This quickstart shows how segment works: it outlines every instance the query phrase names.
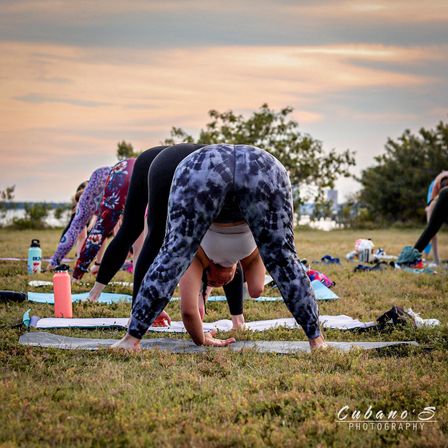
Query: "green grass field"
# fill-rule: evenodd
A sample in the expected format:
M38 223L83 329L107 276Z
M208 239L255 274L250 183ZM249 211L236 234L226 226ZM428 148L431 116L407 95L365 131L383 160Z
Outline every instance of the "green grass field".
M17 304L0 304L1 336L0 442L4 447L25 446L185 446L193 447L316 446L356 447L377 446L412 446L417 447L448 446L448 306L448 275L445 270L435 275L417 275L389 270L383 272L353 273L353 265L345 262L340 266L316 266L338 283L334 289L342 300L320 304L321 314L345 314L363 320L372 320L395 304L413 309L425 318L438 318L443 324L432 329L397 328L386 332L352 333L333 330L325 332L327 340L417 340L421 347L343 353L332 350L315 354L279 355L251 352L233 353L225 349L211 349L205 354L173 354L151 351L129 354L110 351L89 352L31 348L18 345L18 339L23 329L13 327L29 307L36 316L51 317L52 306L27 303ZM418 235L418 230L338 231L329 233L306 230L297 234L296 243L300 257L315 260L328 253L343 258L358 237L371 237L378 247L384 247L388 253L398 254L403 245L413 243ZM379 429L357 430L337 421L337 413L344 406L365 412L371 405L374 411L408 411L410 421L427 406L436 407L435 422L427 423L420 429ZM41 239L44 257L52 255L60 232L55 230L17 232L1 229L0 234L0 257L25 256L32 237ZM27 291L26 263L0 261L0 289ZM74 315L78 317L126 317L129 313L129 304L106 305L83 303L74 305ZM246 321L290 316L283 303L247 303L245 310ZM257 334L242 332L234 335L238 339L288 340L305 339L303 331L279 329ZM84 337L120 338L123 331L63 330L56 333ZM206 320L229 318L226 304L210 303ZM441 256L448 259L448 232L440 235ZM180 319L179 304L175 301L167 309L174 321ZM94 279L86 275L83 284L74 286L73 291L86 291ZM130 274L120 272L115 279L130 280ZM40 274L34 278L50 280L51 274ZM106 291L125 292L130 290L109 287ZM268 289L267 295L277 295L275 290Z

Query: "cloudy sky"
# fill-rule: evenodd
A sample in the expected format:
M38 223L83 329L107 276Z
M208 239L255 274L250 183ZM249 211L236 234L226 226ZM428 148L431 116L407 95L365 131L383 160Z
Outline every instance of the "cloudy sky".
M15 183L17 200L45 200L68 201L76 186L96 168L115 163L116 142L124 139L140 150L159 144L169 133L171 126L181 127L194 134L206 123L208 109L232 110L248 115L266 101L274 109L292 106L301 130L322 141L326 149L356 150L357 165L354 174L373 163L373 157L382 152L387 138L396 138L407 128L416 131L421 127L434 127L439 120L448 120L448 1L379 1L207 0L76 0L0 0L0 150L2 155L0 189ZM354 181L344 180L337 184L343 195L359 187Z

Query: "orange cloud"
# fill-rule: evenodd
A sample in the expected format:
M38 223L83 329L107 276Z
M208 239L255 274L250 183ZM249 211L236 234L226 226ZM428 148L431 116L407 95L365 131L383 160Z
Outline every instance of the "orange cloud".
M296 14L301 17L307 16L311 19L329 21L352 22L357 20L367 23L374 21L380 23L384 21L398 23L406 23L410 24L415 23L438 23L448 21L448 3L444 0L433 0L428 2L424 2L417 0L396 0L392 1L382 0L359 0L355 1L339 0L330 2L320 2L310 3L306 5L300 4L284 5L289 14Z
M433 78L404 71L388 70L386 63L417 64L440 60L447 55L447 48L407 48L372 45L220 47L181 49L86 49L66 46L8 43L1 43L0 50L3 69L0 86L0 145L5 166L15 166L22 177L15 180L13 173L5 173L4 183L18 183L24 176L35 175L35 168L59 157L67 157L69 164L54 175L63 183L68 171L84 178L99 165L112 163L117 140L130 139L139 150L156 144L168 134L171 126L180 126L191 131L199 129L204 123L209 109L245 111L252 111L265 102L276 109L291 104L300 123L315 123L325 119L319 105L328 93L349 91L354 88L385 87L411 89L433 83Z

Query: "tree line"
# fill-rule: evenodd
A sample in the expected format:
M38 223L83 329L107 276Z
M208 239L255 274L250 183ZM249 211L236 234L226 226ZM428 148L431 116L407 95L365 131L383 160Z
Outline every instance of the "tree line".
M396 223L402 224L421 225L425 219L424 208L429 185L438 173L448 168L448 123L440 122L432 129L421 128L416 134L407 129L395 140L390 138L386 141L383 153L374 158L374 164L361 172L360 176L353 176L350 170L355 164L355 153L349 150L341 152L323 150L322 142L300 131L298 123L290 118L293 110L290 106L276 112L264 104L247 118L232 111L222 112L214 110L209 111L209 120L196 138L181 128L173 127L168 138L162 143L170 145L183 142L207 144L222 143L243 143L260 147L270 152L281 161L289 173L293 187L294 200L296 211L306 202L314 202L313 218L330 217L349 227L372 227L389 226ZM350 196L336 212L325 196L326 189L334 187L336 179L350 176L360 184L360 191ZM118 146L117 154L119 158L135 156L132 146L123 141Z
M180 127L172 127L169 136L161 143L168 145L179 143L213 144L220 143L238 144L242 143L259 147L271 153L287 168L292 184L295 209L300 210L301 204L314 202L314 218L328 216L349 227L367 227L388 226L394 223L422 224L425 216L424 209L429 184L439 172L448 168L448 123L440 122L432 129L420 129L416 134L406 129L398 139L388 139L382 154L374 158L374 164L361 172L358 177L352 176L351 169L355 164L355 153L349 149L343 151L325 150L321 141L300 131L299 123L291 118L294 108L286 107L276 112L265 103L248 117L230 111L220 112L216 110L208 111L209 120L195 137ZM341 177L351 177L361 184L359 192L352 195L336 212L325 196L326 190L335 186L336 180ZM117 144L116 156L119 160L139 156L131 144L123 140ZM46 207L37 205L27 211L27 220L38 219L43 223ZM6 204L13 199L14 187L8 187L0 193L0 215Z

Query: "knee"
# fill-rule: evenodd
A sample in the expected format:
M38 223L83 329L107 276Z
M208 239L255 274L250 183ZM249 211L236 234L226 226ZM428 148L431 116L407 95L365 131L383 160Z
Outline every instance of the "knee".
M264 288L262 285L248 285L248 290L249 294L252 298L256 298L260 297L263 292Z

